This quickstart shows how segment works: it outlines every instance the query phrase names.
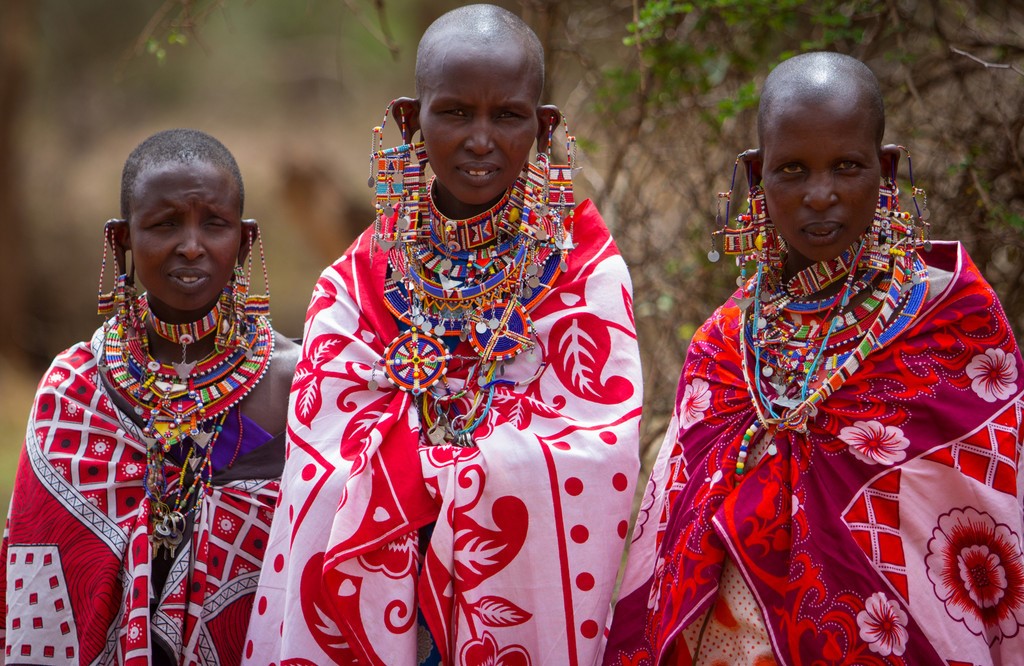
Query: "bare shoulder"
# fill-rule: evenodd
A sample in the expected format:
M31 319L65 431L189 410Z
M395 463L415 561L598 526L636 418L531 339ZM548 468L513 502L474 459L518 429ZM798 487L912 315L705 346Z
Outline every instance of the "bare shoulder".
M285 391L289 390L296 366L301 354L301 346L289 338L274 330L275 342L274 355L271 364L270 372L286 380L288 385Z
M274 351L267 373L243 403L243 412L269 433L273 435L284 431L286 423L289 395L295 368L301 353L301 346L275 330Z

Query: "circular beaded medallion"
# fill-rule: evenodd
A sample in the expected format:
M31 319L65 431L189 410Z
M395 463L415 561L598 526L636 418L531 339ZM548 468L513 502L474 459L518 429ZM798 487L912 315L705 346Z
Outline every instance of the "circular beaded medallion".
M386 375L398 388L418 395L438 380L447 370L448 352L443 343L430 335L413 330L401 334L392 341L385 350L382 361Z
M504 360L515 356L532 344L531 338L533 325L526 312L520 305L511 306L507 300L482 307L478 310L478 324L470 330L470 341L475 350L489 361ZM493 344L489 352L488 347Z

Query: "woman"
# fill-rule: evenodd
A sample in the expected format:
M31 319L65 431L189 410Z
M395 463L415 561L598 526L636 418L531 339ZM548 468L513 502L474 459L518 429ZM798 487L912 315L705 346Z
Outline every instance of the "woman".
M836 53L809 53L781 63L765 81L758 118L760 149L740 156L751 181L749 209L736 228L724 229L725 251L756 264L735 295L707 321L692 341L680 383L677 411L642 506L606 659L608 664L789 664L814 663L887 664L1019 663L1024 643L1024 562L1021 555L1020 454L1022 405L1021 356L996 297L958 243L928 243L926 215L916 208L921 191L913 189L916 216L899 212L895 179L899 148L881 145L885 117L877 81L865 64Z
M4 542L6 663L238 664L283 466L285 414L298 346L272 330L268 318L268 297L248 292L254 247L260 237L255 221L241 219L245 193L235 159L219 141L199 131L179 129L157 133L140 144L127 159L122 175L121 219L108 221L99 300L101 314L114 314L89 340L59 354L42 380L33 403ZM115 291L102 293L107 248L111 249L117 274ZM136 296L135 277L147 291Z
M607 229L591 203L574 206L568 167L549 166L547 149L560 118L557 108L541 105L544 59L539 40L520 18L492 5L469 5L444 15L428 28L419 45L416 70L418 99L400 99L390 107L405 140L419 131L424 142L373 151L379 220L321 277L313 294L289 417L289 457L283 477L283 503L274 524L247 645L248 663L350 663L396 665L424 663L595 663L623 549L638 458L640 375L627 272ZM534 145L540 145L536 164L529 161Z

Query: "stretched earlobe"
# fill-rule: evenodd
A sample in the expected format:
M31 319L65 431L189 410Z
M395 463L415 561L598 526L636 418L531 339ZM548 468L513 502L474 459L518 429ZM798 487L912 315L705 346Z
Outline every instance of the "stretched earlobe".
M760 183L762 179L762 173L763 163L760 149L748 149L739 155L739 159L744 163L749 182L747 186L752 187Z
M392 116L398 124L402 134L403 142L410 142L412 137L420 130L419 114L420 110L420 100L408 97L401 97L394 100L391 105L391 112Z
M547 152L551 147L551 139L555 128L561 120L562 114L556 105L542 105L537 108L538 129L537 136L537 148L538 152Z
M896 179L897 170L902 151L901 147L895 144L888 144L881 147L879 151L879 158L882 176L892 180Z
M259 236L259 228L256 219L243 219L241 222L241 235L240 244L237 261L238 264L242 264L247 258L254 244Z
M116 265L116 270L120 273L126 273L127 269L126 254L131 250L130 229L127 219L111 219L106 222L104 231L105 237L109 239L110 246L113 252Z

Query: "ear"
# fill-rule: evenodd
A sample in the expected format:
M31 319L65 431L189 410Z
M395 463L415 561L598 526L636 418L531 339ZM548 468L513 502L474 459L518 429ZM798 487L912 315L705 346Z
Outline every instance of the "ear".
M117 274L126 273L126 253L131 250L130 239L130 228L127 220L123 219L110 219L105 223L104 232L105 238L109 239L116 263Z
M745 172L748 176L748 185L752 187L760 183L762 179L762 173L763 163L760 149L748 149L739 155L739 158L743 163L745 167Z
M898 164L902 151L899 145L893 144L888 144L881 147L879 151L879 158L882 176L895 180L897 172Z
M406 97L399 97L391 104L391 114L402 130L403 140L409 142L416 132L420 130L419 114L420 110L420 100Z
M242 264L248 256L251 250L253 245L259 237L259 228L256 219L243 219L241 222L241 236L237 262L238 264Z
M550 135L561 120L562 115L559 109L554 105L543 105L538 107L536 113L538 122L537 141L537 148L538 152L546 152L550 147Z

